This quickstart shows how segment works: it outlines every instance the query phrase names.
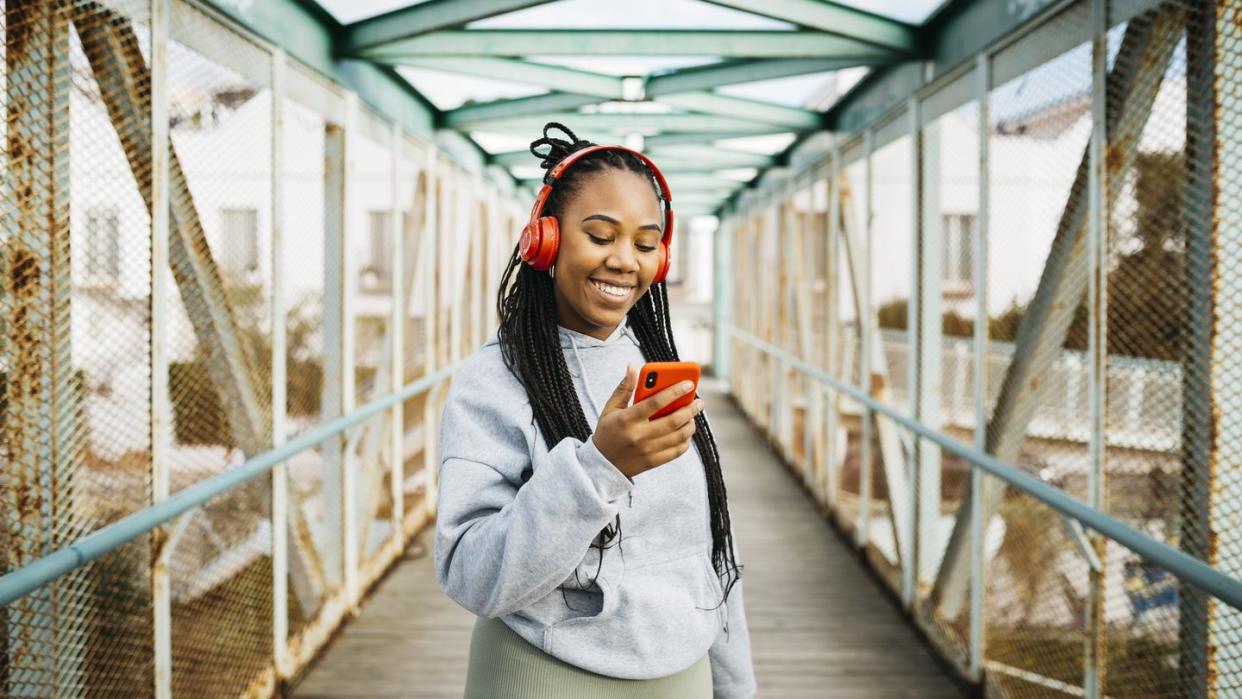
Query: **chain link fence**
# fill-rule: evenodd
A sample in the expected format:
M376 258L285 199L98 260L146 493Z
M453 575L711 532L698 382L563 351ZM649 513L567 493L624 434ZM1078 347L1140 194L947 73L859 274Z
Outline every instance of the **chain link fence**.
M759 348L751 337L809 363L949 438L979 449L1236 579L1242 568L1235 518L1242 499L1232 474L1242 440L1234 418L1242 368L1238 363L1239 195L1237 86L1242 75L1242 12L1230 2L1087 0L1050 7L1013 36L874 121L863 133L842 134L829 156L791 178L799 185L754 193L723 219L734 265L730 384L743 407L787 454L789 435L767 427L787 407L754 378L787 361ZM990 696L1233 696L1242 682L1241 616L1235 609L1001 479L979 473L974 487L969 463L846 398L827 400L817 428L826 435L812 465L790 460L796 474L815 473L808 490L859 545L939 651L969 677L983 680ZM814 314L817 353L809 360L784 339L802 332L750 270L781 268L766 241L814 230L765 214L799 206L802 182L827 194L825 240L810 247L828 311Z
M482 343L493 324L486 289L512 251L522 208L497 178L466 171L338 86L199 4L175 0L159 5L129 0L40 2L7 0L3 5L3 187L6 212L0 222L0 428L5 432L0 460L0 574L10 573L107 525L198 484L438 369ZM433 515L434 440L441 389L431 400L421 394L225 493L5 606L0 613L0 695L13 697L270 695L310 660L361 597ZM166 134L167 160L151 145ZM153 179L166 161L168 186ZM167 206L166 228L151 214Z

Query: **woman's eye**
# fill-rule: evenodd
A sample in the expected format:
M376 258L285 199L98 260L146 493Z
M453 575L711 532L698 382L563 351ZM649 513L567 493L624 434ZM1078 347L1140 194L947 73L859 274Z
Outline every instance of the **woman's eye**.
M654 246L646 246L640 245L636 247L642 252L647 253L654 251L657 248Z
M604 245L608 244L612 242L611 240L597 237L588 233L589 238L595 243L600 245Z

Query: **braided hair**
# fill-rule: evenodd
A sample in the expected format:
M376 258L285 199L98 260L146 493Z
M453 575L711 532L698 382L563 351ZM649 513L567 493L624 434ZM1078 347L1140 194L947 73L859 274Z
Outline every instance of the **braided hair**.
M497 297L499 324L498 337L505 364L527 391L535 418L549 450L566 437L589 440L592 432L579 401L559 342L554 283L549 272L540 272L523 263L516 246L501 281ZM709 502L713 568L724 582L724 603L742 572L734 559L731 528L724 483L715 440L703 413L695 415L696 429L693 439L704 464ZM629 323L635 332L646 361L677 361L679 357L672 331L666 285L662 282L652 285L628 312ZM642 175L659 193L653 172L635 155L621 150L602 150L583 157L557 179L543 209L544 215L559 215L568 199L580 191L583 182L597 173L614 170ZM543 137L532 142L529 151L541 160L541 167L547 171L575 151L595 145L579 139L566 126L553 122L544 126ZM614 521L603 529L590 546L600 550L600 566L605 549L621 541L621 521L619 512ZM548 136L553 127L569 135L569 141ZM529 478L529 468L522 481Z

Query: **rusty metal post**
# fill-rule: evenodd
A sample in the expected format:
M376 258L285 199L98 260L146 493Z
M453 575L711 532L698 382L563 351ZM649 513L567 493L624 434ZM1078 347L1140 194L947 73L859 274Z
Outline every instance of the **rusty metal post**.
M19 0L5 4L6 156L4 211L3 281L5 340L3 348L5 407L3 430L8 459L3 472L3 572L12 571L66 544L74 532L73 480L84 458L81 419L82 379L72 370L70 341L71 279L69 200L69 92L71 88L69 17L60 3ZM0 693L13 696L72 696L83 689L79 656L65 657L59 649L85 644L84 617L62 593L82 583L63 579L27 595L4 608Z
M169 373L166 346L169 290L165 284L170 252L170 145L168 109L168 40L170 28L171 0L152 0L150 4L151 20L151 110L150 114L151 174L151 297L150 301L151 413L151 456L153 503L162 501L170 497L171 481L169 454L173 441L171 396L169 392ZM175 542L166 529L157 529L151 535L158 540L153 549L152 587L154 679L153 694L158 699L168 699L172 693L171 573L169 563Z
M344 360L344 291L346 274L344 266L345 186L345 133L341 124L326 122L324 137L325 178L324 205L324 247L323 323L324 373L322 404L323 420L330 420L344 414L344 375L353 369ZM324 521L330 525L324 547L324 569L329 589L338 590L343 580L343 545L342 470L345 442L343 435L337 435L325 442L323 448L322 496L324 505Z
M988 54L980 54L976 60L975 94L978 104L978 192L977 234L973 244L974 268L972 272L976 306L973 333L974 360L973 365L974 391L974 447L982 451L986 446L987 394L988 310L988 243L990 212L990 117L991 60ZM982 678L983 646L984 547L983 542L984 525L982 507L983 474L979 468L971 467L968 498L961 506L968 509L970 531L969 552L969 586L968 679L979 683Z
M271 120L270 125L271 153L270 210L272 289L271 313L272 345L271 351L272 441L273 448L283 445L286 441L287 395L287 324L286 313L283 216L284 144L284 115L286 55L282 49L276 49L271 56ZM282 463L273 468L271 479L272 568L273 574L273 659L277 677L281 681L289 678L293 671L288 650L289 532L291 521L289 514L290 504L287 465Z
M350 414L356 406L355 318L356 312L356 281L351 241L358 234L355 208L356 165L359 118L359 103L356 93L347 92L345 98L341 164L342 174L340 207L342 244L340 259L342 273L340 290L341 308L341 328L340 339L342 372L340 377L341 407L343 414ZM354 439L347 434L342 459L340 500L342 504L341 519L342 562L344 570L344 598L348 607L356 611L361 592L359 571L360 547L357 507L357 476L358 460L355 453Z
M425 291L423 307L424 311L424 348L423 361L426 375L438 368L438 305L439 291L437 281L440 233L439 226L439 203L440 179L438 153L433 145L428 143L425 162L426 186L423 233L426 238L425 268L422 272ZM439 467L437 434L439 389L431 389L424 402L424 467L427 475L426 496L424 501L428 516L434 516L437 504Z
M854 253L862 260L856 267L859 273L855 282L857 290L856 303L858 307L859 343L861 366L860 376L861 388L869 395L874 395L872 372L873 335L872 326L875 321L871 306L871 259L873 228L872 204L873 200L873 176L874 130L868 130L865 134L865 195L863 207L862 235L854 240L862 248ZM868 406L861 406L862 420L861 430L859 504L856 529L856 543L861 548L866 548L869 539L872 469L872 436L875 417L873 412Z
M912 300L911 331L917 338L917 373L912 372L912 384L918 388L911 402L919 420L936 430L944 428L942 409L944 390L943 360L945 354L942 329L944 240L941 193L941 123L937 121L920 127L922 119L915 118L913 170L916 178L914 223L918 235L917 255L919 276L915 280L918 302ZM939 525L942 489L942 450L931 440L915 439L915 476L911 478L917 498L916 550L914 557L917 562L916 592L929 586L935 574L942 546Z
M1107 134L1107 0L1091 0L1092 39L1092 76L1091 99L1092 132L1088 154L1088 207L1085 244L1088 262L1087 285L1089 384L1088 502L1099 511L1106 511L1105 491L1107 367L1108 359L1107 334L1107 278L1109 175L1106 164ZM1088 575L1088 590L1085 613L1084 666L1083 686L1085 698L1092 699L1101 696L1106 658L1103 617L1105 572L1102 567L1091 566ZM1099 561L1106 563L1105 538L1093 532L1091 541Z
M1187 252L1190 294L1188 355L1184 359L1185 420L1183 430L1184 454L1180 543L1183 550L1232 576L1239 577L1239 540L1234 513L1242 491L1230 473L1242 459L1238 378L1242 369L1237 351L1242 300L1238 263L1242 258L1242 204L1237 197L1242 175L1242 131L1237 127L1242 108L1236 88L1242 76L1237 47L1242 46L1242 15L1235 3L1203 3L1189 16L1187 58L1185 223L1188 231ZM1237 674L1217 652L1235 645L1242 618L1237 610L1211 601L1210 594L1188 585L1180 586L1180 691L1192 696L1221 696L1237 683Z
M405 383L404 324L408 299L405 257L404 219L401 193L403 132L399 124L394 122L390 125L391 188L392 210L390 221L392 241L391 290L392 305L389 321L388 338L391 358L389 363L391 380L388 389L394 392L399 391ZM390 412L389 440L391 453L389 480L389 491L391 500L390 519L396 547L400 549L404 543L404 510L403 493L404 471L404 402L397 402Z
M840 304L838 298L839 282L840 210L839 179L841 175L839 144L834 141L828 173L827 192L827 223L825 251L825 295L826 299L824 357L827 372L831 374L840 371L844 375L844 368L841 364L838 344L840 340L839 318ZM840 464L837 460L837 450L840 413L840 397L837 391L830 388L826 390L826 435L824 448L825 476L825 504L830 512L835 512L838 506Z

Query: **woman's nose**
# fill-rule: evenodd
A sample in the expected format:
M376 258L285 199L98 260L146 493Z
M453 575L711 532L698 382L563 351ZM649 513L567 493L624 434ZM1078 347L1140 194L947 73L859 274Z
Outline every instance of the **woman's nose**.
M636 254L631 250L628 249L621 252L616 252L610 256L606 261L609 267L622 271L638 271L639 267Z

